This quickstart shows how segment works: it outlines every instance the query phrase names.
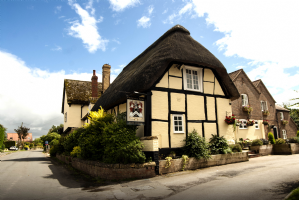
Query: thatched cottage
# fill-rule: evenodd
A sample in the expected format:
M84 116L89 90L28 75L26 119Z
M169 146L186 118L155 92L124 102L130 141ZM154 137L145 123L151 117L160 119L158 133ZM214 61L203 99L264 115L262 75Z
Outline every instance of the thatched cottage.
M98 100L91 111L97 111L101 106L109 113L120 113L128 111L127 98L126 94L139 92L144 94L145 102L145 124L138 127L137 136L143 139L157 138L153 143L146 141L145 152L166 153L172 150L178 150L184 145L183 141L189 133L195 129L197 132L208 140L212 134L226 137L229 141L234 142L235 138L232 126L227 125L224 120L226 116L232 114L231 101L239 98L240 94L230 78L225 67L212 53L190 36L190 32L181 25L176 25L170 29L138 56L128 64Z

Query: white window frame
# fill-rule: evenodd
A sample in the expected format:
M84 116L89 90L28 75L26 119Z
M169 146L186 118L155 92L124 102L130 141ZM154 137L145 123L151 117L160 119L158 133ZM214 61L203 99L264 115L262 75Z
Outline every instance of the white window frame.
M267 111L268 109L267 105L267 101L261 101L261 110L263 111Z
M184 125L185 127L184 119L184 115L180 114L176 114L172 116L173 126L173 132L176 133L185 133ZM182 131L176 131L175 128L176 124L175 126L175 119L174 118L177 117L181 117L182 126L181 124L182 128ZM178 119L177 121L179 121Z
M281 120L284 120L283 112L280 112L280 116Z
M192 91L203 92L203 85L202 82L203 84L202 70L204 69L195 67L187 66L184 65L183 70L184 86L184 90L188 90ZM194 80L192 76L192 88L188 88L187 85L187 75L186 70L196 71L197 72L198 80L198 89L194 89L194 87L193 80Z
M283 139L287 139L287 137L286 130L284 128L282 131Z
M259 129L259 121L257 120L255 120L255 125L254 123L255 129Z
M248 129L247 122L247 120L245 119L239 119L240 124L239 125L239 129Z
M242 104L242 106L247 106L248 104L248 98L247 94L241 94Z

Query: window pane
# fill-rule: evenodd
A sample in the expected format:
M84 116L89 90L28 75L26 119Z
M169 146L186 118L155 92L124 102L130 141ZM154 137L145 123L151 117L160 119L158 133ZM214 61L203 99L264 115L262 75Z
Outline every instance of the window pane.
M180 125L179 130L180 131L182 131L182 127Z
M174 121L174 124L177 125L178 125L178 121Z
M178 126L175 126L175 131L178 131Z
M174 116L174 120L177 120L177 118L178 117Z
M179 121L179 125L182 125L182 121Z
M193 71L193 81L194 89L198 90L199 88L198 84L198 80L197 71Z
M182 117L180 116L178 116L178 120L182 120Z

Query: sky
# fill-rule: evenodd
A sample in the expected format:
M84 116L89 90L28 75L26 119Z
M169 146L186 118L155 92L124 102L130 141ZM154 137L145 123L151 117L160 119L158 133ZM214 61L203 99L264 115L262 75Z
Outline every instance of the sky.
M299 90L299 14L298 10L299 1L253 0L117 0L45 0L36 1L17 0L13 1L3 0L0 5L0 124L8 128L7 132L13 132L23 122L25 126L30 128L34 138L45 135L52 126L63 123L63 116L61 110L63 91L63 79L70 79L91 81L92 70L96 70L100 83L103 64L111 64L111 83L124 67L174 25L179 24L188 29L194 39L203 45L221 61L229 73L242 68L252 81L261 79L264 83L278 104L287 103L292 98L298 98L299 94L295 90Z

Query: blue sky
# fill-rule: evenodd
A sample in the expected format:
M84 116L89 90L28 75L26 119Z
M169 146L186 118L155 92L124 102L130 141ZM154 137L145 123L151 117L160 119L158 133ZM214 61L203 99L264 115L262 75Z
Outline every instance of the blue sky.
M90 80L94 68L101 82L101 68L103 64L108 63L112 66L112 81L121 71L124 66L137 56L169 29L176 24L182 25L190 31L192 37L213 53L224 65L229 73L242 67L253 81L261 78L278 103L288 102L290 98L299 96L294 90L299 90L298 74L299 60L299 15L296 9L299 5L298 1L242 1L226 1L214 0L208 1L196 0L106 0L58 1L0 1L0 84L4 86L0 90L0 122L11 132L23 122L26 126L30 127L35 138L45 134L53 124L58 125L63 122L61 107L63 83L63 78Z

